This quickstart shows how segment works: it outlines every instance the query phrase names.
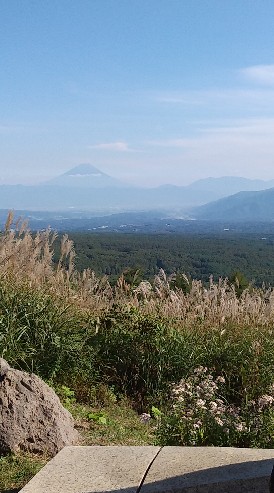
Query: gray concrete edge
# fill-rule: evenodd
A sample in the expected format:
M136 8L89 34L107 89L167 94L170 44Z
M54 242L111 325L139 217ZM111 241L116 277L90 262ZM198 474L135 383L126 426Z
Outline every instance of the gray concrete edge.
M227 491L235 493L245 491L259 493L265 493L269 491L269 482L274 461L274 449L239 449L227 447L155 447L155 452L146 464L139 485L132 489L134 493L163 493L170 490L176 493L216 492ZM43 475L43 471L49 463L54 463L58 455L53 459L19 492L36 492L30 488L32 482L35 478ZM127 446L120 446L119 451L127 458ZM108 456L111 447L104 446L99 449ZM77 447L68 447L72 450L78 448ZM95 449L91 446L84 449ZM139 448L145 451L146 446Z

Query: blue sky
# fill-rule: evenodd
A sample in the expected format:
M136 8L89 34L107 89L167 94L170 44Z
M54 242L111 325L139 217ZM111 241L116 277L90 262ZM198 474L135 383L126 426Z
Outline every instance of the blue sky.
M268 179L274 178L274 0L47 0L0 0L1 31L0 36L0 183L34 183L59 174L78 164L87 162L116 177L135 184L150 186L164 183L185 184L203 177L231 175Z

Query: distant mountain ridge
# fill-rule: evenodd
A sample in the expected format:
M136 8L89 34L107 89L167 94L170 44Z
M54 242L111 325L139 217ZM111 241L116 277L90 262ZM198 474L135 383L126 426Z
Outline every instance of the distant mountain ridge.
M254 222L255 221L264 222L274 221L274 188L269 188L271 189L250 192L244 191L198 207L192 210L192 217L199 220L220 221Z
M15 185L0 185L0 208L4 209L57 211L70 209L95 211L99 213L103 212L108 214L120 212L155 210L167 211L182 217L188 217L190 209L209 203L244 190L262 190L274 186L274 180L267 181L259 180L251 180L241 177L231 177L209 178L196 181L187 186L165 185L149 188L133 187L101 171L91 164L81 164L52 179L35 186ZM191 214L203 214L202 209L191 210Z
M211 177L203 179L198 180L190 184L189 187L193 190L208 190L216 191L216 189L224 196L232 195L241 191L256 191L263 190L274 187L274 179L270 180L248 179L243 177L227 176L221 177Z

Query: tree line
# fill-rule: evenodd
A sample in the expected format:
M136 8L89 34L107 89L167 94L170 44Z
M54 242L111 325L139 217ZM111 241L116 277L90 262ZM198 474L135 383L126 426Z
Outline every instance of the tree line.
M274 285L274 235L262 239L259 234L209 235L130 234L108 233L70 233L69 236L74 242L76 253L75 264L77 269L81 271L86 268L90 268L98 275L108 275L111 282L115 282L118 277L123 273L130 276L138 274L139 279L150 279L162 269L168 274L177 273L184 273L191 278L208 282L210 275L217 279L221 277L231 277L236 272L240 272L251 282L256 286L267 285ZM56 251L58 256L58 247Z

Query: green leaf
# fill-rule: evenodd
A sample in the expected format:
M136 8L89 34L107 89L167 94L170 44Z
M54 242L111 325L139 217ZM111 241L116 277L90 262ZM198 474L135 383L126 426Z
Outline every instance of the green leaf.
M159 409L154 406L153 405L151 411L154 417L159 417L163 415L163 414Z
M108 423L108 419L106 415L102 412L97 412L99 413L94 412L96 413L88 413L87 415L87 419L91 420L99 424L107 425Z

